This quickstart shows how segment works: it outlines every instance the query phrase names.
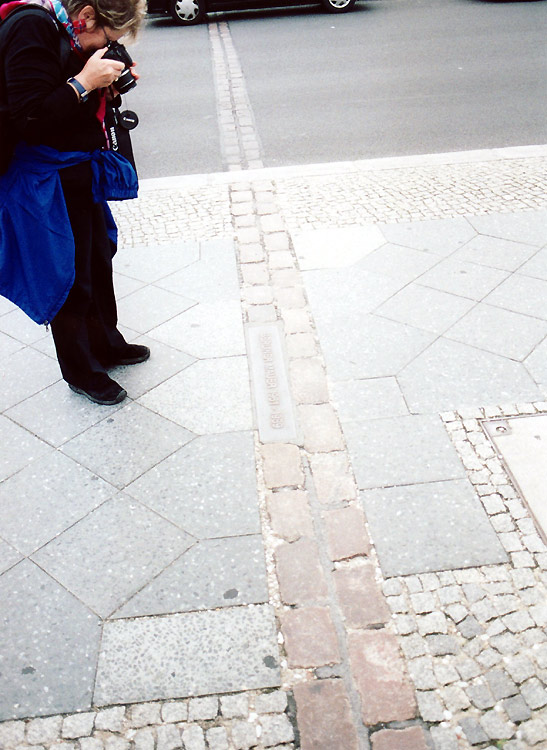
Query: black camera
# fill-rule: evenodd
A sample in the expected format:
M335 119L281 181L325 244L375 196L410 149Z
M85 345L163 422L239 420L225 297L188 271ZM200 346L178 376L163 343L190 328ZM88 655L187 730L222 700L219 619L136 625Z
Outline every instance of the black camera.
M124 94L136 86L137 82L132 73L130 68L133 63L132 59L124 45L116 41L109 41L107 52L103 55L103 59L117 60L123 63L125 67L121 74L115 83L116 88L120 94Z

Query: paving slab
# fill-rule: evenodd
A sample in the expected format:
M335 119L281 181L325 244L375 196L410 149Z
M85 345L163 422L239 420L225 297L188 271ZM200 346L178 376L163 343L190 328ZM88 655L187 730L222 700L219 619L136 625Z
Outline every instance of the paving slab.
M118 495L105 503L33 555L32 559L95 612L104 618L109 615L191 546L194 538L134 500Z
M41 441L29 432L2 415L0 415L0 442L2 449L0 456L0 481L16 473L38 458L47 454L52 455L53 449Z
M453 259L462 262L469 262L494 269L510 272L516 271L527 261L537 253L538 247L524 242L482 235L477 235L453 255Z
M396 379L392 378L378 378L351 380L333 383L331 387L332 398L342 423L352 421L383 417L392 417L408 415L408 409Z
M547 209L538 209L534 211L514 213L509 212L503 213L496 213L480 216L472 216L468 218L469 223L481 234L527 243L541 247L547 242Z
M545 247L539 251L518 269L518 273L547 281L547 247Z
M261 529L257 503L253 437L250 431L198 437L144 474L126 488L126 492L174 523L196 538L202 539L250 534L256 534Z
M54 452L28 465L0 484L0 526L3 538L25 555L29 555L74 524L117 492L114 487L70 458L60 453Z
M308 230L303 232L293 233L293 242L300 269L304 270L352 266L382 245L387 241L378 226L372 224L368 226L360 226L341 228Z
M418 250L391 243L386 243L359 262L359 268L372 273L384 275L404 283L408 283L420 277L431 268L441 262L441 258L426 251Z
M384 575L391 576L464 568L505 562L507 557L479 501L466 478L448 481L363 491L361 497L370 528L371 537L376 549Z
M94 701L100 705L212 694L258 688L276 687L280 684L279 660L276 629L273 611L269 605L253 605L219 610L168 615L160 618L144 617L133 620L115 620L105 624L100 652Z
M60 370L56 361L30 347L26 347L15 352L7 359L0 363L0 379L2 383L2 389L0 393L0 411L4 411L8 408L20 402L60 379Z
M344 423L344 430L358 486L362 489L406 484L421 483L464 477L464 468L439 418L432 415L419 415L355 421Z
M120 322L141 333L145 333L197 304L192 300L150 284L142 287L119 300L118 305L118 314Z
M13 547L6 542L0 539L0 574L12 567L22 559L22 555Z
M195 545L180 557L162 573L146 586L115 613L114 617L130 617L192 611L266 602L268 598L266 570L262 540L260 535L207 540Z
M382 224L381 228L388 241L419 250L424 250L442 256L447 256L462 246L476 235L476 231L465 218L448 218L431 220L407 222L402 222L395 224Z
M419 280L421 285L427 286L442 291L478 301L482 299L508 277L509 272L457 259L457 257L450 257L440 262L433 268L422 275Z
M514 274L500 285L485 298L485 302L509 310L545 320L547 320L547 281L518 274Z
M198 242L173 241L160 245L148 244L120 246L113 260L114 270L131 278L147 283L151 283L163 278L198 260L200 256L200 248ZM161 257L161 262L157 261Z
M38 716L77 711L90 707L100 635L99 619L84 605L30 561L26 559L0 576L0 642L2 646L2 665L0 677L0 721L29 715Z

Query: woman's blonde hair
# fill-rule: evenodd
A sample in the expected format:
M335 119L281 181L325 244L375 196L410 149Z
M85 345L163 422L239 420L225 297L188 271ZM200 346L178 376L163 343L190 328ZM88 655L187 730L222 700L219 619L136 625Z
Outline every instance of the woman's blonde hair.
M145 0L62 0L70 18L88 5L95 10L97 22L102 25L118 30L122 30L131 38L135 38L145 13Z

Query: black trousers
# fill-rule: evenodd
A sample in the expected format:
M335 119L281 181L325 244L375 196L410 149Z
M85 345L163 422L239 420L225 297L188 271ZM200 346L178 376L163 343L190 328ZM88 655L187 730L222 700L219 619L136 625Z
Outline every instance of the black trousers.
M68 383L86 389L102 388L109 382L104 365L115 358L117 353L127 345L117 326L117 310L112 277L112 258L115 248L108 237L103 207L93 202L90 189L64 186L65 199L75 241L75 281L64 304L51 323L51 327L59 363L63 377Z

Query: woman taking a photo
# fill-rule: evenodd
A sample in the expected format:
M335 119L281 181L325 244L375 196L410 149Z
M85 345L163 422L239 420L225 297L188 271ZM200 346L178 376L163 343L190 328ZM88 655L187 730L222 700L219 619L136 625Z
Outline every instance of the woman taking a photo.
M10 298L39 323L50 322L62 375L71 389L100 404L114 404L123 400L127 392L106 373L110 367L140 363L149 357L149 348L127 343L117 328L117 312L112 279L113 221L105 200L136 197L137 177L129 162L110 150L104 116L116 91L116 81L124 69L124 62L104 57L109 43L136 34L143 16L143 0L18 0L0 5L0 103L4 111L0 141L9 167L0 180L0 293Z

